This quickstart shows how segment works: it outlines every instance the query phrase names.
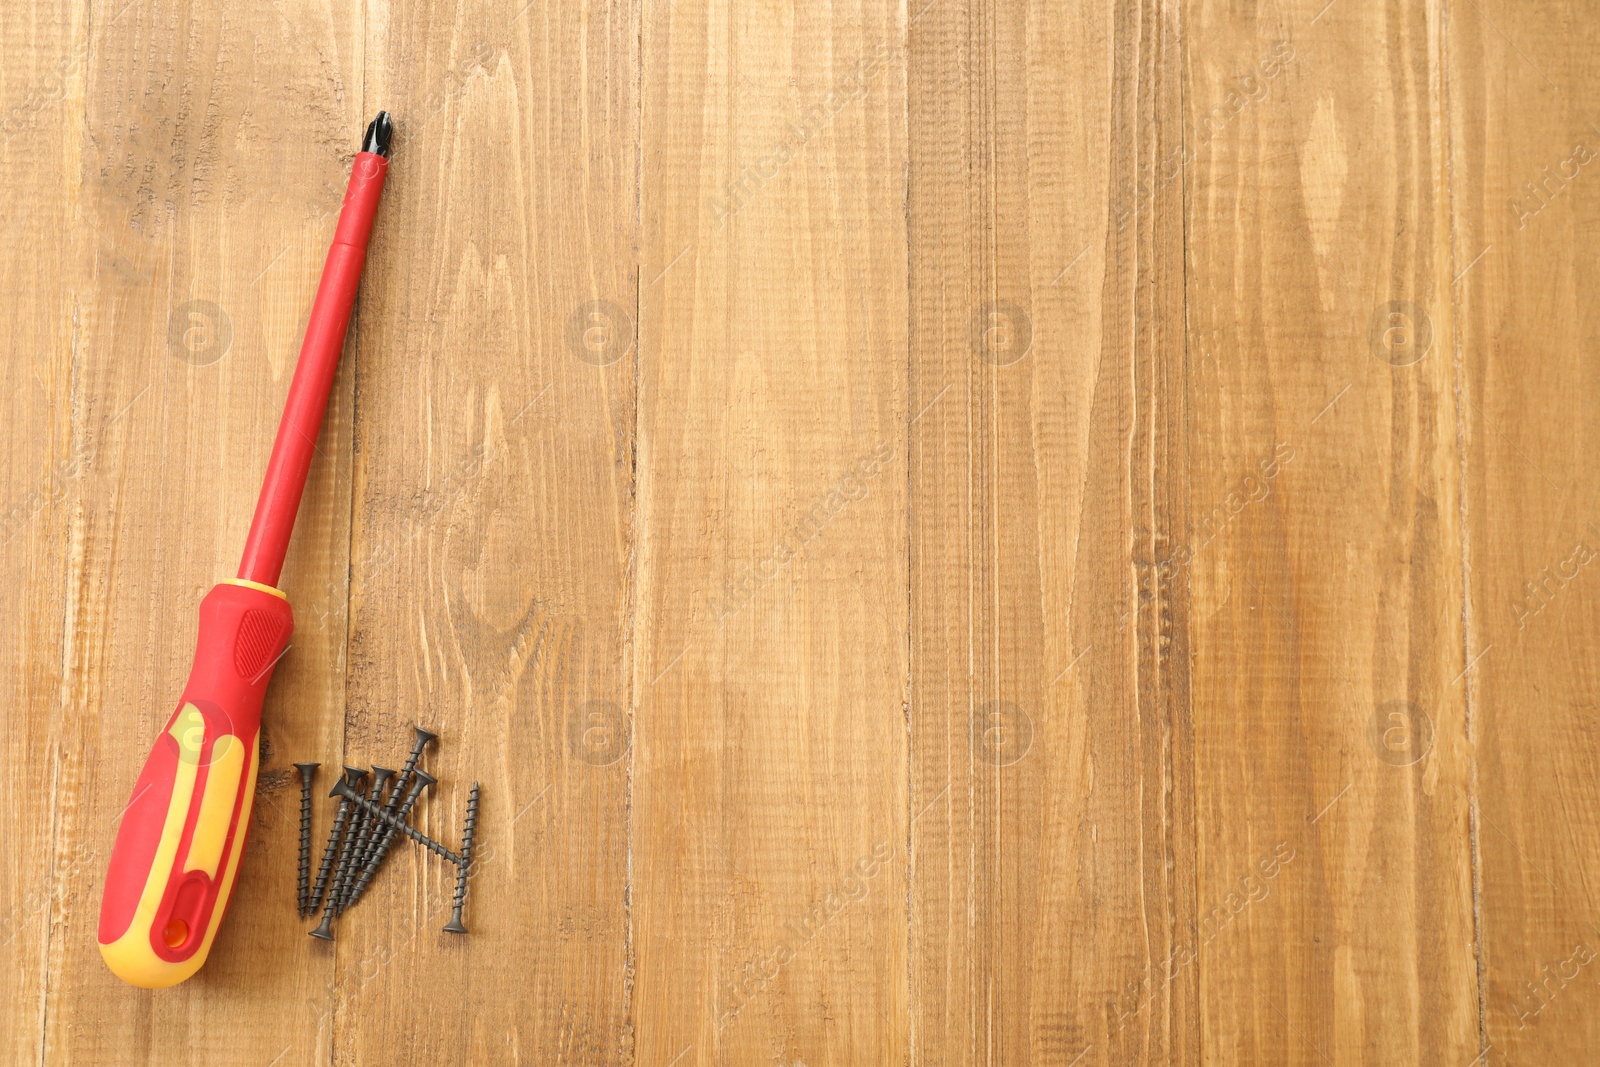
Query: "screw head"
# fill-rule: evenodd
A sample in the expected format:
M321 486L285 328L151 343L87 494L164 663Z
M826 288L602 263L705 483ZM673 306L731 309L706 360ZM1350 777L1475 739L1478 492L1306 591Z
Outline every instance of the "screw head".
M418 748L424 747L429 743L437 739L438 735L419 726L413 727L417 740Z
M467 934L467 930L459 918L452 918L450 922L441 930L448 932L460 934Z
M320 767L320 763L311 762L307 763L293 763L294 767L298 769L303 776L308 776L313 772Z
M331 797L341 797L347 799L354 799L359 795L346 778L340 778L335 783L329 795Z
M419 768L414 771L414 780L420 782L425 786L435 785L438 780L434 776Z
M366 776L367 772L365 769L344 765L345 779L353 785L360 781Z

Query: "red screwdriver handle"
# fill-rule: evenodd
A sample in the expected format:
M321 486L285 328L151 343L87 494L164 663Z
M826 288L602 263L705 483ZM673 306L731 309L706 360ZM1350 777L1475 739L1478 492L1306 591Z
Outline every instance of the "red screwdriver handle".
M204 962L228 903L247 835L257 774L261 707L270 676L293 631L292 611L285 597L271 588L231 581L214 587L201 603L196 653L187 685L145 763L121 820L107 875L98 934L102 956L117 976L146 989L170 986L192 975Z

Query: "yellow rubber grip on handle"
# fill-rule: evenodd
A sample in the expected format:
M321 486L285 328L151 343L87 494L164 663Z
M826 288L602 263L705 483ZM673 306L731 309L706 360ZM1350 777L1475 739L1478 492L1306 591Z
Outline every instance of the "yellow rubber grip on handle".
M270 675L292 632L292 613L280 592L251 584L222 583L202 601L195 661L185 692L151 750L120 823L102 900L98 942L104 959L115 975L145 989L171 986L193 975L207 958L230 899L247 837L258 771L260 709Z

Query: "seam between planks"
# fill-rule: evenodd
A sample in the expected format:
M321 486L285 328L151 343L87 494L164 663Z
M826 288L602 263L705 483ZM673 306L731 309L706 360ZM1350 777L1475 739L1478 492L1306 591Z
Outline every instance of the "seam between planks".
M638 747L637 728L637 701L634 652L638 599L637 558L640 545L638 479L642 401L642 261L643 141L644 118L647 0L635 0L633 7L636 20L634 71L634 234L635 262L633 273L633 383L628 498L626 572L626 615L622 643L627 693L629 739L624 791L624 879L623 892L624 930L623 989L620 1016L626 1031L623 1048L624 1062L637 1064L636 1026L633 1001L637 947L632 909L635 837L634 802Z
M64 708L70 664L71 634L76 625L72 539L71 509L69 505L61 523L65 535L57 541L65 547L59 569L63 607L59 652L61 673L57 690L57 725ZM41 945L43 971L39 995L37 1064L45 1067L48 1044L48 1019L54 973L51 964L53 925L50 908L45 908ZM78 432L79 305L77 287L74 283L71 305L71 339L68 366L68 389L67 444L69 456L73 454L73 444ZM50 847L46 856L48 900L54 896L56 844L59 838L59 777L61 757L59 744L53 747L54 762L48 823ZM77 123L66 128L67 137L75 127L80 141L84 136L87 119L89 63L83 63L84 91L79 94L80 112ZM84 53L87 57L93 34L93 4L85 0L82 4ZM70 270L75 276L79 257L72 255ZM80 157L76 181L82 183L82 162Z
M1440 56L1442 112L1444 131L1449 273L1453 280L1448 295L1452 349L1455 435L1458 476L1458 507L1461 597L1461 653L1466 675L1470 669L1473 626L1470 547L1471 539L1467 443L1467 428L1463 422L1468 403L1462 337L1461 298L1456 287L1466 285L1458 270L1458 219L1454 162L1454 118L1451 85L1449 0L1441 0ZM1482 913L1482 869L1479 830L1474 684L1470 676L1464 679L1463 697L1464 727L1467 750L1468 849L1476 990L1476 1009L1480 1058L1486 1057L1490 1047L1487 1035L1486 981Z

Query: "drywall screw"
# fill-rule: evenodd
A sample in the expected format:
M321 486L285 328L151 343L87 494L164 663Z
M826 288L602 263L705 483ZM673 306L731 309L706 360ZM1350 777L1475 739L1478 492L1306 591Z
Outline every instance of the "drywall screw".
M447 861L459 865L461 861L460 856L436 841L386 812L379 806L368 801L346 783L342 781L335 785L333 795L340 795L392 828L404 834L411 839Z
M416 741L411 742L411 753L400 770L400 777L395 778L395 785L384 808L390 814L394 814L400 803L406 796L406 787L411 784L411 776L416 773L416 766L422 757L422 750L426 749L430 741L437 741L438 735L428 729L423 729L419 726L413 726L413 733L416 733ZM373 841L368 841L365 852L356 858L359 869L365 869L367 863L378 849L374 848Z
M340 852L335 874L330 885L328 901L332 904L334 917L342 913L345 907L345 898L350 888L355 872L354 862L361 844L359 839L361 830L367 819L364 810L358 807L352 811L346 834L346 840ZM352 783L354 792L360 797L359 778ZM337 794L330 793L330 797Z
M480 795L479 784L475 780L469 794L459 863L451 919L443 931L464 934L468 931L460 921L466 896L466 887L471 860Z
M414 725L415 738L412 749L395 783L385 807L390 814L394 814L407 793L407 788L427 745L437 739L437 734ZM367 848L358 859L358 865L362 870L377 852L376 841L369 841ZM385 838L386 843L392 839L392 833Z
M407 793L408 786L427 745L437 739L438 735L419 726L413 726L415 737L412 749L396 781L385 807L393 815ZM368 847L358 861L364 867L377 851L373 842L369 842ZM392 840L392 833L384 841Z
M307 915L314 913L322 900L342 839L343 832L349 815L348 804L341 801L336 813L329 839L320 862L318 875L307 901ZM355 772L353 768L345 767L346 774L356 773L359 781L360 772Z
M376 839L376 845L351 894L351 903L358 901L388 852L396 833L392 826L385 826L380 839ZM417 770L410 791L399 808L392 814L403 823L415 804L424 788L435 783L435 779L425 771Z
M395 780L394 789L389 789L389 797L385 801L381 793L374 799L389 811L394 811L395 800L404 792L406 779L415 766L408 766ZM373 830L362 845L362 850L355 854L355 869L362 870L373 853L373 846L378 844L378 832ZM394 770L388 772L394 775ZM354 904L354 898L349 904Z
M311 835L312 823L312 789L315 771L320 765L316 763L295 763L301 779L301 799L297 894L299 913L302 918L307 917L310 911L309 899Z
M342 912L353 902L351 893L357 872L361 869L363 858L368 851L376 823L364 815L355 822L356 835L347 870L347 876L341 883L342 889L337 911ZM368 801L382 803L384 783L396 773L391 769L374 765L372 769L374 778L367 796Z
M349 806L346 799L341 799L335 822L336 829L346 829L338 849L338 872L326 889L322 922L310 935L325 940L333 940L331 926L338 900L341 882L346 872L355 829L353 825L346 828L344 824L349 816ZM362 798L355 788L365 776L366 771L346 765L344 776L338 780L330 796L355 797L359 802ZM328 856L324 855L324 867L328 862ZM319 885L323 879L319 873ZM330 849L334 846L330 840Z
M438 735L419 726L413 726L415 737L414 743L395 786L396 793L391 795L389 809L391 815L395 808L395 796L404 794L412 776L415 771L427 745L437 739Z

